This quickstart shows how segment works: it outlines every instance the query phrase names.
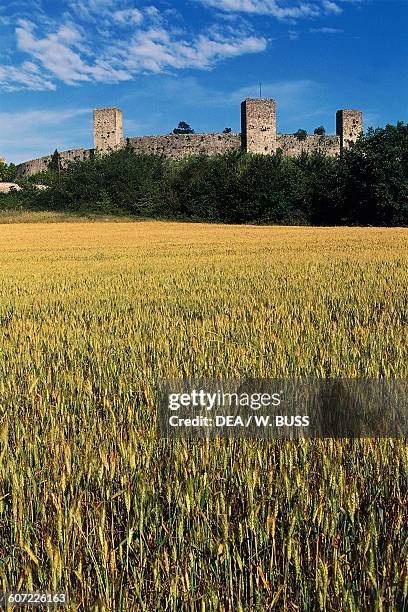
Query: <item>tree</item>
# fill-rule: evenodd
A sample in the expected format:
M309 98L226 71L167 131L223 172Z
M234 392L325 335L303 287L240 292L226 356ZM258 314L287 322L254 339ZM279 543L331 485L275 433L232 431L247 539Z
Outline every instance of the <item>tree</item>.
M232 129L229 127L225 127L227 128L224 128L223 132L224 134L228 134L232 132Z
M302 141L306 140L307 136L308 135L306 130L302 129L299 129L294 135L298 140Z
M388 125L384 128L370 129L356 141L349 150L344 151L339 163L336 191L338 195L338 206L342 213L340 223L383 226L408 226L408 124L399 121L396 125Z
M178 127L173 130L174 135L175 134L192 134L196 133L194 131L189 124L183 121L179 122Z
M306 153L286 158L280 149L275 155L254 155L237 150L220 155L189 156L184 159L172 160L164 156L139 154L130 145L105 156L64 163L63 171L39 174L20 181L23 190L10 194L0 194L0 207L9 206L41 210L61 210L110 214L124 213L140 217L156 218L191 219L209 222L279 224L408 226L408 125L401 122L394 126L369 130L339 156L329 157L322 152ZM47 184L49 188L43 191L30 187L30 182ZM5 179L5 165L0 165L0 180L10 180L10 173ZM54 163L59 160L54 153Z
M322 136L326 134L326 130L325 130L324 126L320 126L314 129L314 134L316 135L320 135Z
M51 159L48 165L48 170L55 173L60 174L61 168L61 157L57 149L56 149L51 157Z
M11 182L15 181L16 175L16 167L13 163L9 164L7 164L5 160L0 159L0 181Z

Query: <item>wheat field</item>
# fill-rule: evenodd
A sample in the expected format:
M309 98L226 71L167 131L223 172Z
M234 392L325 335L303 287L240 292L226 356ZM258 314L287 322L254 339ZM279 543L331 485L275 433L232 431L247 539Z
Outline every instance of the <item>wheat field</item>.
M404 610L407 596L407 448L405 440L342 440L271 442L236 440L199 441L159 440L155 432L157 378L324 377L408 377L408 229L251 227L156 222L100 223L7 224L0 226L0 590L67 591L71 610L231 610Z

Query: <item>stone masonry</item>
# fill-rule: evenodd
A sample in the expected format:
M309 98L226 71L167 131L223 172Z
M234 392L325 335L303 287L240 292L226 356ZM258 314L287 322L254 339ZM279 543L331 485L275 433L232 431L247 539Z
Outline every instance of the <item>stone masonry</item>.
M233 133L227 134L197 134L153 136L128 138L128 142L137 152L146 154L163 155L174 159L178 159L188 156L208 154L211 155L221 154L233 150L239 151L241 148L241 139L239 134Z
M340 142L341 150L350 148L351 144L355 142L362 131L363 127L363 121L362 112L358 110L343 109L336 112L336 131L340 138Z
M300 140L292 134L277 134L277 150L281 149L283 154L289 157L298 155L302 153L307 153L318 152L333 157L339 154L340 150L340 137L337 135L326 135L322 136L314 135L308 135L305 140Z
M123 141L123 136L122 113L120 109L116 108L102 108L93 110L94 126L94 148L97 153L106 153L121 148Z
M23 163L17 166L18 174L21 176L29 176L41 172L45 172L48 168L48 166L52 159L52 155L48 155L40 158ZM73 162L79 160L84 161L82 160L88 159L93 156L93 149L86 149L79 148L61 152L60 153L61 164L64 166L68 162Z
M213 155L242 150L254 154L273 154L280 149L285 156L295 156L305 152L317 151L334 157L350 147L357 139L362 131L362 111L345 109L336 112L336 135L309 136L304 140L299 140L294 134L278 134L276 127L276 102L272 99L245 99L241 105L241 133L217 134L201 134L146 136L123 138L122 113L119 108L103 108L94 110L94 149L74 149L60 153L62 162L87 159L96 155L107 154L128 144L138 153L158 155L178 159L194 155ZM21 175L31 175L46 169L52 156L48 156L20 164L17 171Z
M248 152L262 154L272 154L276 152L276 104L274 99L246 99L241 104L241 122L242 144L243 149Z

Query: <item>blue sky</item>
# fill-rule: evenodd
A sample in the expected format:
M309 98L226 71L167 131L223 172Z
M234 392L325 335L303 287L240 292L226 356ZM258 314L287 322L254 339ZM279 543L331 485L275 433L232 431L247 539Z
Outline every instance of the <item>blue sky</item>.
M57 0L8 0L0 9L0 157L19 162L47 154L56 148L92 147L92 108L117 105L123 110L125 135L129 136L168 133L183 119L198 132L218 132L227 127L239 132L240 101L246 97L258 97L261 80L264 97L274 97L278 104L278 132L293 132L300 128L310 130L323 124L329 134L335 132L335 111L339 108L361 108L364 112L366 128L407 119L408 97L408 0L175 0Z

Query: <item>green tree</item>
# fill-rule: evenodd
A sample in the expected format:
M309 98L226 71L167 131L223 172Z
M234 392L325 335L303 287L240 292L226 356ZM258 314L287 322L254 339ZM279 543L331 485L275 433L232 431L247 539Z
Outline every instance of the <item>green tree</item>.
M314 129L314 134L317 135L324 135L326 134L326 130L325 130L324 126L320 126Z
M57 174L60 174L61 170L61 157L57 149L56 149L51 157L51 159L49 163L48 164L48 170Z
M307 135L307 131L303 129L299 129L294 135L299 141L302 141L306 140L308 133Z
M0 206L101 213L106 214L131 214L138 217L191 219L202 221L234 223L326 225L361 225L408 226L408 126L403 122L375 130L371 129L341 156L329 157L321 153L303 153L296 157L285 157L280 150L274 155L257 155L233 151L220 155L191 156L180 160L172 160L163 156L138 154L130 145L108 155L67 163L60 174L50 172L21 181L22 190L13 194L0 194ZM44 191L36 190L30 183L43 182L49 177L49 188Z
M15 164L11 163L12 164L7 164L4 160L0 160L0 181L9 182L14 182L17 176L17 170Z
M408 226L408 124L399 121L396 125L388 125L384 128L369 128L366 134L361 136L351 148L343 153L339 163L336 188L337 198L336 205L339 210L340 223L385 226Z
M194 131L189 124L183 121L179 122L179 123L177 128L174 128L173 133L176 134L192 134L196 133Z

